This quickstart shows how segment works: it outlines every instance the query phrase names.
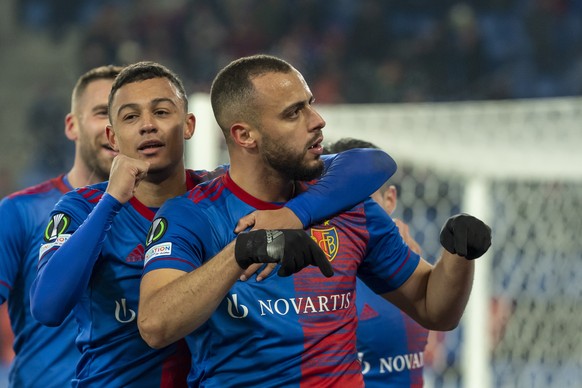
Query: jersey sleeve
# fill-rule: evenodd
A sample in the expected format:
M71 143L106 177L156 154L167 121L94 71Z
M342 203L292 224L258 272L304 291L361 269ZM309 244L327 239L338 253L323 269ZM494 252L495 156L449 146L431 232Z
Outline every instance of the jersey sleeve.
M13 286L19 270L21 257L24 257L27 249L25 241L27 234L25 226L28 220L23 219L24 215L20 214L16 205L12 199L8 198L4 198L0 203L0 212L3 222L0 223L0 235L3 241L0 245L0 304L4 303L8 298L8 296Z
M171 268L186 272L190 272L202 265L206 254L205 245L212 240L212 226L202 210L186 197L178 197L167 201L158 211L148 233L146 241L146 249L144 261L144 274L157 269Z
M35 319L48 326L59 325L67 316L79 300L84 291L88 286L94 265L98 258L104 241L113 221L114 216L118 213L122 206L116 199L108 194L102 195L94 209L76 190L64 196L51 213L50 219L43 236L45 243L40 247L37 275L30 290L31 302L31 311Z
M420 260L420 256L411 250L406 244L400 235L398 228L389 215L373 199L365 200L365 208L369 238L367 253L363 263L358 270L358 277L377 294L382 294L397 289L412 275Z
M381 150L368 148L346 150L337 154L321 156L325 165L324 176L315 184L310 186L307 191L289 201L286 206L295 213L305 228L313 223L324 219L354 206L372 194L378 189L396 172L397 166L395 161L385 152Z

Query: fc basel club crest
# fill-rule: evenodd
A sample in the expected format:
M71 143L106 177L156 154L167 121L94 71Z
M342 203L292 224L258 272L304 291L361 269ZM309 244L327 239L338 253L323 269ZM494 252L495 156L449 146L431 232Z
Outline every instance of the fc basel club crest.
M326 229L311 229L311 237L318 245L326 255L330 262L334 260L337 254L339 245L339 240L337 231L335 227L331 227Z
M53 215L46 228L44 234L44 241L48 242L55 239L58 236L66 231L70 224L70 217L62 212L57 214Z
M159 240L163 236L167 229L167 220L162 217L155 219L152 224L149 230L146 241L146 247L153 243Z

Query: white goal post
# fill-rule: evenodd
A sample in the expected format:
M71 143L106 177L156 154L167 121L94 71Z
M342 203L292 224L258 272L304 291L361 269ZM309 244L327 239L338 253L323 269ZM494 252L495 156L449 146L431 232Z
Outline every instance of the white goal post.
M582 273L582 97L509 101L407 104L316 106L328 124L323 132L327 143L343 137L351 137L370 141L391 154L399 165L399 171L391 180L399 187L399 202L396 215L409 224L427 259L434 261L439 254L438 234L441 226L450 215L462 211L477 215L493 227L493 247L485 256L477 261L476 276L471 297L460 328L450 333L431 352L431 364L425 368L426 386L498 387L573 386L582 378ZM186 162L189 168L210 169L219 164L228 162L221 133L215 123L207 95L197 94L190 98L190 108L197 116L197 128L193 139L187 143Z

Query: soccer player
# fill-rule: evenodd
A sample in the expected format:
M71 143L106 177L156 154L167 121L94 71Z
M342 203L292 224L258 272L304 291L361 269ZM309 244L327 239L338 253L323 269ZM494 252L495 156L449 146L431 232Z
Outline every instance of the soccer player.
M58 325L72 310L81 327L77 342L82 352L75 379L76 386L125 387L185 385L191 357L185 357L178 338L157 349L152 349L141 339L137 325L139 287L144 263L143 256L147 232L156 211L167 200L222 172L222 167L212 173L185 170L183 158L184 141L192 136L195 128L195 116L188 112L188 101L182 82L178 76L164 66L151 62L140 62L126 67L115 80L109 96L109 121L107 136L112 147L119 152L112 165L109 182L81 188L67 194L52 211L44 236L46 241L41 248L38 274L31 290L33 316L46 325ZM383 152L369 149L365 152L331 157L329 171L322 182L329 176L334 180L303 196L282 211L300 215L297 221L310 222L310 217L324 211L332 214L353 203L377 189L388 176L386 170L391 159ZM336 185L350 187L349 175L356 177L357 169L348 167L361 159L376 166L366 178L370 181L335 202L326 198ZM156 227L163 228L163 223L157 222Z
M323 168L321 160L324 121L313 106L314 98L302 75L288 63L274 56L258 55L235 60L219 72L212 85L211 100L215 116L225 136L231 164L225 175L200 185L185 195L168 201L160 209L149 233L141 288L138 326L143 337L152 347L161 348L185 336L192 354L192 368L188 380L190 386L324 386L353 387L364 386L356 349L356 311L354 303L356 275L360 276L369 287L394 303L429 329L449 330L458 324L469 296L475 260L490 246L490 228L470 215L459 215L447 221L442 234L444 250L441 260L433 267L408 248L391 219L377 203L369 199L344 212L305 229L255 230L236 235L233 231L238 219L253 209L269 209L282 206L306 187L298 182L317 178ZM278 270L261 281L239 281L241 274L251 263L279 262ZM363 172L370 166L358 164Z
M15 353L9 377L10 387L61 387L68 386L74 374L74 368L80 356L74 342L77 332L76 324L71 315L64 316L60 327L50 328L43 326L31 316L30 309L29 290L36 274L38 254L48 215L61 196L74 188L107 180L112 160L116 154L109 145L104 131L108 121L107 101L112 82L122 68L115 66L104 66L90 70L79 78L72 92L71 111L65 118L65 136L75 143L75 154L73 166L68 172L38 185L7 196L0 204L0 214L3 220L0 227L3 242L0 246L0 303L7 301L12 328L15 335L13 347Z
M362 370L366 387L370 388L379 387L423 387L424 352L429 331L423 327L394 305L375 293L358 278L356 285L356 307L358 315L358 327L356 331L358 355L362 364ZM392 214L397 205L397 189L387 181L384 185L371 196L388 214ZM326 152L337 153L356 148L378 148L374 143L353 138L342 138L326 147ZM402 221L394 219L400 234L409 247L420 256L421 250L417 242L411 237L407 226Z

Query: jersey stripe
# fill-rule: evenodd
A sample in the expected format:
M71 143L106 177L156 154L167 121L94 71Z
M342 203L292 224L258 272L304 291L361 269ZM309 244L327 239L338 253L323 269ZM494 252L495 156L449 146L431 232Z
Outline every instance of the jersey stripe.
M24 195L30 195L47 193L55 188L64 194L70 191L72 188L68 186L64 181L64 174L39 184L16 192L9 195L8 198L12 198Z

